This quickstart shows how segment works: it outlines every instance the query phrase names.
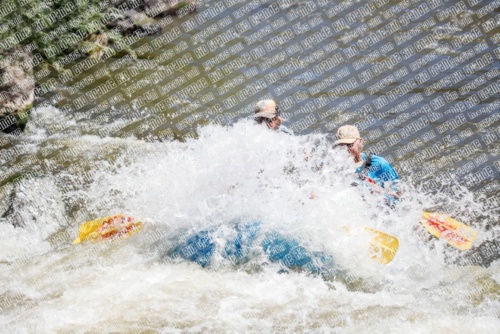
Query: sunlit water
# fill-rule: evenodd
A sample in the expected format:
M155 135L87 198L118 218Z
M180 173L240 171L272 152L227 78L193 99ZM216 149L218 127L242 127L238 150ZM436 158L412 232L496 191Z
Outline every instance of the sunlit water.
M301 19L302 23L315 19L314 29L300 33L262 58L256 58L198 94L214 93L215 98L203 104L197 99L172 99L172 105L158 113L152 108L158 101L170 98L180 87L138 107L135 98L165 85L171 78L144 86L132 95L126 93L128 86L162 69L174 59L202 44L191 40L194 34L215 23L210 20L177 39L176 57L141 71L118 88L124 100L103 111L91 109L118 92L114 91L69 114L52 107L36 108L22 137L0 136L2 148L14 154L0 168L6 176L0 192L0 333L292 333L499 333L500 324L500 273L498 261L498 211L489 211L483 199L469 191L484 187L492 178L468 191L460 179L433 187L433 194L423 191L422 186L484 154L492 167L499 151L495 141L422 179L400 169L403 162L438 142L446 144L443 152L415 168L433 165L440 156L450 154L477 139L494 129L496 123L482 130L476 125L494 113L494 109L471 119L457 128L446 132L403 155L395 151L457 116L457 112L443 113L441 118L380 153L391 159L403 180L404 199L394 210L387 207L380 196L372 195L363 187L352 187L354 165L346 152L331 149L331 137L337 125L364 121L369 115L354 111L416 75L419 70L408 74L370 95L367 88L385 76L435 51L437 57L424 68L483 44L487 46L462 66L495 49L498 27L485 32L484 23L495 15L495 11L459 29L446 28L447 23L468 17L471 12L439 21L414 39L399 45L377 58L368 60L368 69L432 31L441 30L441 37L377 78L363 84L311 113L299 110L325 92L302 94L335 72L325 72L275 98L282 107L287 126L312 114L318 120L295 136L275 133L243 119L253 111L245 108L299 74L294 72L269 85L267 89L219 114L210 109L243 88L238 85L219 95L217 88L322 29L367 2L355 2L350 9L330 18L324 13L339 3L321 0L321 9ZM234 235L235 223L260 220L262 232L275 231L297 241L309 251L330 254L343 275L330 279L285 269L278 263L271 263L256 242L249 262L242 265L229 264L219 252ZM127 240L71 246L82 222L118 213L128 214L145 223L145 229ZM479 234L471 251L459 251L430 236L419 224L422 210L444 211L476 229ZM217 250L206 269L187 261L173 261L164 256L179 237L214 228ZM378 132L399 115L377 116L449 75L452 69L434 75L415 90L396 98L385 108L374 113L378 121L362 132L368 151L421 116L420 112L390 131ZM61 109L104 82L133 67L142 69L140 59L119 64L114 57L95 66L94 75L108 72L93 83L70 94L69 86L91 74L89 70L57 89ZM303 59L315 51L324 50L329 58L393 20L387 19L347 43L342 40L348 30L332 29L333 35L313 48L295 54L251 78L251 84L292 59ZM370 259L366 225L398 237L401 245L392 263L384 265ZM225 49L240 44L245 47L225 60L227 64L262 43L247 45L244 38L298 8L299 4L288 7L227 43ZM222 51L218 49L175 73L175 77L193 70L204 76L226 64L209 67L202 64ZM484 35L455 50L449 47L452 39L469 33L475 27L482 27ZM396 33L406 32L453 5L451 1L441 5ZM338 69L348 67L392 40L388 38L345 61ZM498 59L447 90L454 90L499 66ZM362 93L365 100L354 102L350 108L324 116L327 111ZM444 92L439 91L403 111L410 114ZM160 57L172 44L141 55L142 59ZM391 0L386 7L352 26L356 27L401 2ZM498 99L498 93L464 113L475 112ZM162 33L192 19L194 14L173 21ZM263 41L293 28L288 23L265 37ZM150 35L132 46L136 50L157 38ZM241 3L221 13L217 20L230 15L245 4ZM460 135L461 143L448 146L449 135ZM196 129L198 125L212 121L233 126L211 125ZM485 87L481 86L460 97L465 99ZM498 189L489 189L484 196L498 196ZM303 73L320 63L322 59L305 66ZM193 84L200 76L190 77L184 85ZM493 180L498 179L498 168L492 168ZM364 68L337 82L357 76ZM184 137L186 142L166 140ZM258 6L248 16L266 7ZM10 183L18 174L24 177ZM474 10L487 4L483 0ZM176 125L189 122L184 129Z
M154 142L130 139L87 136L71 139L71 125L65 138L68 163L54 162L53 173L45 173L15 182L15 195L11 200L19 227L14 227L11 215L0 224L2 250L0 261L0 322L3 333L106 333L249 332L398 333L461 332L494 333L500 328L500 273L498 261L487 267L463 265L471 253L457 251L438 240L429 238L419 225L421 210L441 204L444 198L424 193L409 184L403 185L405 199L393 210L384 205L383 199L351 184L354 179L352 159L345 152L331 149L331 139L324 135L293 136L277 133L244 120L229 127L211 125L200 129L197 140ZM274 230L297 240L309 250L329 253L347 274L339 279L326 280L303 272L283 271L278 263L270 263L259 253L246 266L226 266L216 253L212 263L207 269L186 261L168 261L163 255L167 250L163 243L180 233L192 233L215 226L230 234L235 221L248 221L255 219L261 221L263 231ZM117 213L129 214L145 223L145 229L128 240L71 246L81 222ZM400 245L397 255L389 265L380 264L369 257L369 235L363 230L367 225L399 237ZM43 127L32 126L25 142L32 143L35 152L58 147L61 134L47 134ZM456 201L463 213L482 207L465 194L447 201ZM480 244L496 235L494 230L482 230L476 243ZM1 199L7 204L9 193L4 187ZM43 163L51 164L51 155L45 151ZM61 114L52 108L40 114ZM216 242L224 244L224 232Z

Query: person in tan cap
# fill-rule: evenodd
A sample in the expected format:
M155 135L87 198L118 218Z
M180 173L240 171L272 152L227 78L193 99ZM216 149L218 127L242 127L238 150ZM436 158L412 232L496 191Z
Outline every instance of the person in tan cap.
M345 146L350 154L352 155L356 164L356 172L360 180L385 188L386 198L390 199L390 203L396 203L400 194L397 188L399 177L396 171L388 161L382 157L375 155L362 153L363 141L357 128L352 125L346 125L339 128L336 134L336 139L334 143L334 147ZM394 192L388 193L388 186L391 187Z
M266 124L268 128L290 134L293 134L291 130L290 130L282 124L282 120L280 116L280 110L275 101L270 99L266 100L261 100L257 102L254 117L255 121L259 124Z

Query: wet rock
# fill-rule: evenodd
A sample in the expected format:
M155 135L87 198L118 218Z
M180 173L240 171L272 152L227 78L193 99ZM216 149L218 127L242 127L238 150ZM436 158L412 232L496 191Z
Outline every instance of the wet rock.
M161 29L172 20L170 16L183 16L196 10L195 1L191 0L180 1L176 0L146 0L140 1L141 4L133 8L126 9L126 3L119 0L114 3L114 7L122 11L122 17L110 22L105 26L109 29L113 29L118 27L123 35L139 34L143 36L146 35L151 35L156 33L160 33Z
M120 27L124 34L127 35L133 33L138 30L148 34L152 34L158 32L161 28L162 25L158 23L158 21L152 18L162 18L168 16L173 16L178 15L182 16L195 10L194 0L177 1L175 0L149 0L141 3L141 5L123 12L123 18L115 20L107 24L107 27L111 29L116 27ZM117 8L121 8L124 3L118 2L113 5ZM185 7L187 8L181 12L180 10Z
M21 132L25 127L28 120L28 116L33 105L35 89L35 82L33 74L33 61L31 55L23 51L17 50L0 51L0 130L6 133Z
M123 18L112 21L106 26L111 29L119 27L124 35L129 35L133 33L138 30L147 34L152 34L159 30L159 28L155 28L156 20L153 19L144 14L144 12L140 12L135 10L130 10L123 13Z
M15 194L15 186L8 184L3 186L0 190L0 222L8 223L16 227L24 227L25 225L21 217L16 213L14 208Z
M62 227L66 225L65 210L62 194L56 184L51 178L46 178L40 171L31 171L33 172L24 173L15 179L7 182L0 187L0 224L9 224L17 228L40 228L40 232L46 236L50 235Z
M181 8L186 7L186 13L194 11L196 9L194 0L175 1L171 0L150 0L145 2L143 8L148 16L155 17L164 17L168 15L175 16L179 14L184 14L184 12L178 12Z

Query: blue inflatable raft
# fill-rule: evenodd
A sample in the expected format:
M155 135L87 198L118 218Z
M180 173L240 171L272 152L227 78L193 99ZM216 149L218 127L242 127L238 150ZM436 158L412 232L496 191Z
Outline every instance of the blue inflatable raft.
M166 256L172 259L181 259L194 262L205 268L212 266L215 257L225 260L229 260L232 265L236 267L245 264L259 256L265 260L278 265L281 271L293 270L321 276L325 278L332 278L339 274L341 270L336 266L332 256L323 252L311 252L294 238L287 237L276 231L261 233L261 222L254 221L246 224L241 223L235 224L233 234L225 240L225 244L221 246L220 240L223 233L216 227L191 234L177 241L176 245L167 251Z

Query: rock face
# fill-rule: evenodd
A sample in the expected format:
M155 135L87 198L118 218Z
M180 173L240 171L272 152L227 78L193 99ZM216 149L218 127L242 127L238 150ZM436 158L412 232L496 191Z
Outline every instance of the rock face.
M33 61L30 54L17 50L0 51L0 131L11 133L15 131L20 132L24 129L34 100L35 82L33 75Z
M147 0L143 6L146 13L148 13L148 16L157 17L164 17L168 15L174 16L178 14L177 11L182 8L193 4L196 2L193 0ZM186 8L186 13L192 11L192 8Z
M123 18L112 21L106 25L109 28L120 27L125 35L130 34L137 30L144 32L148 34L153 34L159 31L161 27L154 18L158 19L166 16L185 15L195 10L194 0L142 0L141 5L123 12ZM125 1L120 0L114 3L114 7L119 8L119 10ZM182 7L186 7L184 11L179 11Z
M151 28L155 25L156 21L145 14L132 9L127 11L123 13L123 19L118 19L110 22L107 25L108 28L113 28L119 26L124 35L128 35L133 33L137 30L151 34L157 31L158 29Z

